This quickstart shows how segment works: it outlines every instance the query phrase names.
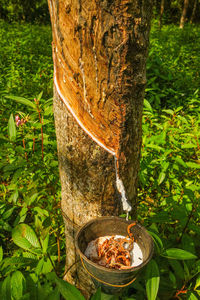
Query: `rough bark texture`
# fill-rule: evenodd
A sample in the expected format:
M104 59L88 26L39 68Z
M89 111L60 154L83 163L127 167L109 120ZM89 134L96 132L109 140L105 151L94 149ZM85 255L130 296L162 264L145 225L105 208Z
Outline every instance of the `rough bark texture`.
M180 28L183 29L185 22L188 8L189 2L189 0L184 0L184 3L181 17L180 22Z
M141 127L143 100L146 78L145 74L151 11L151 0L106 0L102 1L94 0L49 0L49 4L53 31L54 65L55 71L58 75L54 96L54 109L61 183L62 187L62 209L65 223L66 243L66 280L75 284L89 297L93 289L90 279L79 263L74 244L74 235L77 227L89 220L98 216L117 215L121 212L120 196L116 190L115 179L114 156L107 152L90 138L78 124L66 106L78 106L83 114L77 118L83 118L88 130L94 129L95 135L98 128L96 119L99 115L99 122L106 126L97 137L107 147L115 151L119 161L118 173L125 186L127 197L133 205L133 215L136 210L136 193L137 175L139 166L142 131ZM59 53L55 58L56 48L61 50L61 57ZM64 74L66 87L62 82ZM59 64L59 59L65 66ZM90 114L94 116L94 121ZM71 97L70 101L67 97Z
M115 187L115 182L114 159L112 155L108 153L99 146L82 130L55 91L54 98L54 108L56 131L57 137L60 174L62 189L62 210L65 224L66 246L66 270L74 264L74 265L66 274L65 279L80 288L87 297L92 293L93 289L90 279L81 266L77 256L74 241L76 231L77 227L85 223L89 220L98 216L105 215L118 215L120 210L120 200Z

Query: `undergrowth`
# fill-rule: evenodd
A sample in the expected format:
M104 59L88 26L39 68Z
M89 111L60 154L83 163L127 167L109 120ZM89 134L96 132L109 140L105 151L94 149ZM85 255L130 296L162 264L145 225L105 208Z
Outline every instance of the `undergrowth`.
M30 299L35 300L46 299L50 300L65 299L76 300L84 298L75 288L61 279L64 273L65 256L64 245L64 229L60 208L60 188L52 104L52 89L53 67L51 55L51 30L49 26L9 24L1 21L0 42L0 75L1 127L0 171L2 180L0 186L0 211L1 215L0 226L0 294L2 300ZM147 70L148 82L144 104L142 153L138 193L138 221L147 227L155 242L155 252L153 260L136 280L120 297L104 295L99 289L91 299L113 300L118 299L128 300L159 299L200 299L200 261L199 257L200 247L199 173L200 165L199 123L200 117L199 79L200 61L200 33L198 27L187 26L182 30L169 24L160 31L154 26L151 33L151 42Z

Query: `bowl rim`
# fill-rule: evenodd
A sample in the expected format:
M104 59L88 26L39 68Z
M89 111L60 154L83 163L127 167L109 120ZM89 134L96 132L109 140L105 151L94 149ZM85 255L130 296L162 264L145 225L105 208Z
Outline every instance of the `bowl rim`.
M123 218L114 216L105 216L101 217L98 217L87 222L84 225L80 227L75 236L75 246L79 254L83 260L83 262L85 261L90 265L100 270L108 272L114 274L131 273L139 270L143 267L149 262L153 255L154 249L154 244L153 240L151 236L146 229L146 228L137 222L136 225L146 232L150 239L150 245L151 249L149 257L139 265L134 267L130 267L130 268L123 270L125 269L120 270L107 268L103 266L101 266L87 258L84 254L80 249L78 243L78 239L81 234L82 231L90 225L96 221L100 221L100 222L105 220L112 219L110 220L122 221L128 224L135 222L134 220L127 220Z

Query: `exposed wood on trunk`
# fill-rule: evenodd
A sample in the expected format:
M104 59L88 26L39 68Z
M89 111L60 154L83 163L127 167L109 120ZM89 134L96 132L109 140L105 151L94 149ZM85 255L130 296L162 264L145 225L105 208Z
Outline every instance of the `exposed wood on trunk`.
M151 11L151 1L127 0L104 1L92 0L49 0L50 11L53 33L54 67L57 77L55 78L54 109L61 183L62 187L62 208L64 217L66 237L66 270L70 268L64 279L75 284L89 297L94 287L78 261L74 243L74 235L77 227L96 216L117 215L121 212L120 196L116 189L115 179L114 158L111 152L117 153L119 160L118 168L119 176L123 181L128 199L133 205L133 215L136 211L137 177L139 166L142 130L141 125L144 91L146 80L145 74ZM90 138L93 135L107 147L110 153L106 151ZM79 126L76 120L80 118L84 122L90 136ZM76 108L75 119L72 113L71 105Z
M183 29L186 19L187 12L189 3L189 0L184 0L183 8L181 17L180 22L180 28Z

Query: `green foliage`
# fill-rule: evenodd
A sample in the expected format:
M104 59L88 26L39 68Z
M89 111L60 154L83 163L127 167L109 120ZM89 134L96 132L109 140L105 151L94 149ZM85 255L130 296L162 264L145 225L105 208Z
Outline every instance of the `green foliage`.
M35 233L31 227L25 224L21 224L23 223L16 225L12 232L12 238L14 243L18 246L26 250L32 251L31 250L31 248L41 248L40 244Z
M29 98L36 97L42 90L44 99L48 99L52 97L53 85L53 73L52 58L51 43L52 35L50 26L22 24L15 24L11 25L0 20L0 58L1 56L0 65L0 89L1 95L6 94L16 95L11 97ZM16 108L13 103L9 104L5 99L1 99L3 105L2 110L7 109L11 112L12 108Z
M16 139L16 128L13 116L13 114L11 114L8 122L8 134L10 141L15 141Z
M49 19L48 4L46 0L11 0L3 1L5 0L0 0L0 5L1 9L0 14L0 19L2 18L3 19L10 22L17 21L22 21L40 23L48 23Z
M58 289L62 295L66 300L68 299L75 300L83 300L85 299L82 295L78 289L77 289L72 285L67 282L63 281L62 279L56 278L55 277L55 281L57 285Z
M158 86L162 84L158 77L150 83L147 89L146 99L144 103L143 126L143 138L141 167L139 176L140 180L139 185L139 202L138 217L139 221L149 228L149 231L154 240L155 248L155 261L159 267L160 275L160 281L157 298L160 299L170 299L175 296L185 299L198 299L200 293L198 282L198 278L200 270L199 265L199 237L200 233L199 226L200 221L199 198L199 166L200 158L199 135L200 104L199 91L196 86L199 79L197 76L194 84L190 82L190 88L185 90L184 101L178 100L170 95L171 91L165 86L162 89ZM155 97L151 95L153 85L155 88L155 80L158 82L157 91L168 96L162 101L156 101L156 92ZM174 88L175 93L178 93L178 88L184 89L183 84L187 85L187 79L185 80L178 74L174 80L179 81ZM155 291L157 286L152 283L152 288L147 291L148 299L154 298L154 294L149 296L150 291ZM187 72L192 72L187 65L187 59L183 70L189 69ZM172 59L168 61L169 65L173 63ZM159 72L162 72L163 68L158 68ZM142 277L139 282L143 284ZM199 288L194 288L196 284ZM198 59L196 63L198 66Z
M2 181L0 185L0 241L0 294L2 300L28 299L33 300L84 299L77 289L62 280L65 262L64 229L60 208L60 187L58 171L57 153L52 104L52 88L53 68L51 56L51 36L50 27L1 23L0 44L0 75L1 129L0 169ZM103 294L99 289L90 299L117 300L171 299L176 296L185 299L198 299L200 295L200 265L199 250L200 246L199 177L200 159L199 132L200 98L199 100L200 40L199 29L187 25L183 32L172 26L165 26L159 32L154 25L152 29L150 54L147 67L148 84L144 103L142 157L139 177L138 204L138 221L148 228L149 232L154 240L155 248L154 258L131 286L126 289L120 297Z
M148 300L155 300L157 296L159 286L160 278L159 269L157 263L152 259L147 266L146 271L146 288L147 296Z
M163 257L164 256L170 259L187 260L192 259L196 259L197 257L197 256L187 251L181 249L175 248L169 248L171 249L166 249L165 253L163 253Z
M200 63L199 57L200 47L200 36L199 27L195 27L190 25L185 26L183 31L176 26L170 25L172 26L163 26L162 31L158 30L156 26L152 27L151 34L149 56L147 66L147 82L146 97L150 103L154 108L159 109L160 107L170 109L174 109L182 106L187 108L191 101L195 101L199 97L200 75L199 77Z
M51 34L50 27L23 25L10 25L1 22L1 34L0 89L1 113L3 117L1 121L1 132L0 169L2 181L0 187L1 198L0 203L1 218L0 223L0 238L1 242L0 253L0 296L7 300L24 299L36 300L41 299L60 299L60 293L56 286L55 279L47 275L55 271L60 277L64 270L65 255L64 244L60 242L64 237L64 229L60 209L60 187L58 171L57 153L52 104L52 78L53 72L51 54ZM18 284L17 290L15 282Z
M102 297L101 288L98 288L98 289L94 295L92 295L91 300L103 300L101 299Z

